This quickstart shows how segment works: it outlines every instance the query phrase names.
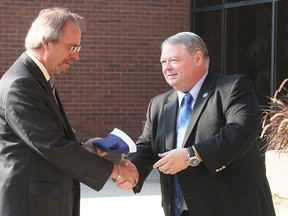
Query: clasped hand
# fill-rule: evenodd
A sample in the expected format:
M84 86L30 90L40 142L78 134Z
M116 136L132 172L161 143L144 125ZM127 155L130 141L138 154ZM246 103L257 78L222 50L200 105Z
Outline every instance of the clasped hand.
M93 145L93 141L95 140L102 139L97 137L95 138L90 139L83 144L83 148L84 148L89 151L98 155L102 157L106 155L108 153L106 152L105 152L98 148Z
M114 184L118 187L125 190L129 190L133 188L138 182L139 180L139 176L138 171L135 165L130 161L126 159L120 159L118 163L120 166L120 176L117 180L113 180ZM102 157L106 155L107 153L98 148L94 147L92 142L98 139L102 139L100 138L92 138L83 144L83 147L87 150Z
M153 166L153 168L155 168L159 170L161 172L166 174L170 174L172 175L179 172L180 171L185 169L189 166L188 165L186 162L186 161L188 157L188 153L186 148L180 148L178 149L174 149L157 155L162 159L159 159Z
M114 178L113 180L114 184L121 189L125 190L129 190L131 189L138 183L139 179L139 174L137 169L135 165L130 161L126 159L121 159L119 162L121 169L121 173L120 178L116 180Z

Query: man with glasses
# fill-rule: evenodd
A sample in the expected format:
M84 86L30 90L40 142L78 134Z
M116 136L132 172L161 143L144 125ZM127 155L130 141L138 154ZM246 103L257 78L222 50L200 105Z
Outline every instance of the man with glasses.
M57 41L62 44L67 48L69 49L71 54L73 54L77 52L80 52L81 48L81 45L68 45L60 41Z
M41 11L28 32L25 42L26 50L3 76L0 81L0 216L79 216L80 192L79 181L98 191L103 187L107 180L111 177L120 181L126 180L135 184L138 179L138 174L134 165L128 162L116 164L88 151L77 140L68 121L56 90L50 84L54 74L67 72L72 63L78 60L80 50L82 17L66 9L58 8L51 8Z

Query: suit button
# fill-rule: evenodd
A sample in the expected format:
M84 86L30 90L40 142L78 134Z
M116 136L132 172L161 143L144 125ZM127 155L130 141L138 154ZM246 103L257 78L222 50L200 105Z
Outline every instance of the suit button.
M216 172L219 172L221 170L217 169L216 168Z

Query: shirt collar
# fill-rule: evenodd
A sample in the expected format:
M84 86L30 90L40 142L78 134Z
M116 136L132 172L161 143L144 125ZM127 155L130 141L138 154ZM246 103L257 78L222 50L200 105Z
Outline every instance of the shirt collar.
M26 54L31 58L40 69L42 72L46 80L49 81L50 77L50 76L47 70L43 64L35 57L31 51L27 50L26 49Z
M194 103L196 100L199 92L206 77L208 73L208 70L200 79L192 88L189 92L192 96L193 98L192 108L194 104ZM177 91L178 97L178 101L179 103L178 104L180 108L182 101L184 97L187 93L181 92L182 91Z

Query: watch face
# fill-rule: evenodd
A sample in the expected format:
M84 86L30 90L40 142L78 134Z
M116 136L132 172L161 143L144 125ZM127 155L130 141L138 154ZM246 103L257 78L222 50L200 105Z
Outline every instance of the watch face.
M195 157L191 157L190 159L189 157L189 165L194 167L198 165L199 165L200 162L199 158Z

